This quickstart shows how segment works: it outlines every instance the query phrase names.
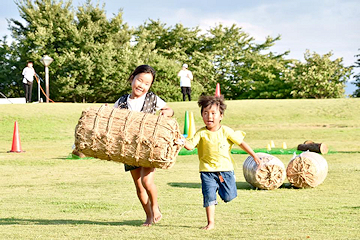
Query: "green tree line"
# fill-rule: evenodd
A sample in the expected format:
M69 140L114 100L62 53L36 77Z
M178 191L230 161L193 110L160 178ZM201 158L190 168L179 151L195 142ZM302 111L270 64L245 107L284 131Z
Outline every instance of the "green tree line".
M122 17L122 10L108 19L103 6L93 5L90 0L77 8L73 8L71 1L53 0L18 0L17 4L22 20L10 19L9 25L14 41L8 46L6 36L0 42L0 91L11 97L22 96L22 80L21 73L28 60L34 61L35 71L44 77L44 69L39 60L46 54L55 60L50 66L50 97L56 101L89 102L113 102L121 95L130 91L130 85L127 80L132 71L140 64L148 64L154 67L157 72L157 79L152 87L153 91L167 101L181 101L181 95L177 74L183 63L187 63L194 76L192 87L193 99L202 94L214 94L216 83L220 83L222 93L226 99L311 98L343 98L345 85L352 73L352 67L344 66L342 58L331 60L332 52L322 55L307 50L304 54L305 62L286 58L289 52L275 53L270 50L280 40L280 36L273 37L268 36L264 42L259 43L239 26L226 27L220 24L203 32L199 27L188 28L180 24L169 26L159 20L149 20L136 27L129 27Z
M357 88L355 92L353 94L354 97L360 97L360 72L358 73L354 76L355 81L354 84L355 84ZM356 59L357 57L354 67L359 68L360 68L360 54L355 55Z

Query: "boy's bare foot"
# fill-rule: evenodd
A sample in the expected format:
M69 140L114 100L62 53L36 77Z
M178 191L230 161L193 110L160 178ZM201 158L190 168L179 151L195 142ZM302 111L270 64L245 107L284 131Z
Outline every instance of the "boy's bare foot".
M142 226L149 227L152 225L152 218L150 217L148 218L147 218L145 222L144 222Z
M207 226L200 228L206 230L210 230L214 228L214 223L209 223Z
M161 218L162 220L162 215L160 209L161 208L158 208L158 212L156 213L154 213L154 217L153 221L155 224L159 222L160 222Z

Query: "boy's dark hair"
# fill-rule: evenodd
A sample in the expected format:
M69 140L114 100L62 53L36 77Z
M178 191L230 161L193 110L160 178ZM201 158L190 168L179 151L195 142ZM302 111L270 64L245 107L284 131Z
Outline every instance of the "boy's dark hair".
M151 73L153 77L153 79L152 84L155 80L156 74L156 72L151 66L147 65L141 65L139 66L138 66L130 76L128 80L128 81L132 81L135 76L142 73Z
M198 103L199 107L201 107L201 114L203 113L203 109L209 106L216 105L219 109L220 113L223 115L226 108L227 107L225 103L224 102L224 97L222 96L218 97L212 96L200 96Z

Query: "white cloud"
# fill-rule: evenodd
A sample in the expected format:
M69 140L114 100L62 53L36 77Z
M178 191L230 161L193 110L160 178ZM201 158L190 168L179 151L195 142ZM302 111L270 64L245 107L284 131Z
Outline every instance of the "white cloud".
M212 28L221 24L226 27L230 27L235 24L236 26L241 27L243 31L247 33L257 41L264 41L266 36L271 35L271 31L267 30L260 26L252 24L248 22L240 22L234 19L230 19L222 18L218 17L220 18L208 18L200 19L199 26L203 31L206 31Z

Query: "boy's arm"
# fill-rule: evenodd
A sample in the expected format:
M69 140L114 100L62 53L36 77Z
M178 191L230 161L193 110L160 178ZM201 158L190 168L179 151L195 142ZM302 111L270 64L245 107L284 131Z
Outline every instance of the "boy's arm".
M182 135L181 134L181 138L180 140L184 146L185 149L189 150L193 150L195 147L191 142L187 141L185 137Z
M257 165L261 165L259 164L261 163L259 158L249 145L245 142L243 141L239 146L250 155L252 156L257 164Z
M189 142L185 140L187 139L184 139L185 141L184 149L185 148L188 150L192 150L196 147L194 146L192 146L194 145Z

